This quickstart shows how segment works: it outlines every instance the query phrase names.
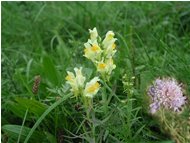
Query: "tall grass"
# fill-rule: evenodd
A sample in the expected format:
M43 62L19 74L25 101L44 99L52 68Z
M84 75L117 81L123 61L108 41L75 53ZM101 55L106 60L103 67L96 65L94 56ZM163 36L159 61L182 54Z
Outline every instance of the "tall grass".
M190 2L1 2L2 16L2 57L1 61L2 67L2 79L1 84L2 88L2 121L2 142L48 142L85 142L89 132L84 116L84 110L81 109L82 103L72 98L61 103L59 99L63 97L69 91L67 87L62 88L65 82L66 71L71 70L75 67L85 66L84 71L89 79L96 74L95 69L91 62L87 60L83 56L84 42L86 42L89 36L88 30L97 27L100 35L103 37L108 30L113 30L116 35L118 48L115 58L115 62L117 66L111 78L111 86L102 83L105 88L101 93L111 96L110 103L106 112L99 105L99 95L94 100L94 110L97 114L94 122L96 122L95 136L98 142L158 142L173 143L171 137L164 132L159 125L156 119L148 114L148 104L145 99L147 98L146 91L148 86L156 77L163 76L171 76L184 83L187 96L190 91L190 44ZM41 81L37 95L31 92L35 75L41 75ZM124 82L133 82L133 87L125 86ZM135 92L130 96L129 88ZM135 77L134 81L130 81L132 76ZM126 73L127 77L123 78Z

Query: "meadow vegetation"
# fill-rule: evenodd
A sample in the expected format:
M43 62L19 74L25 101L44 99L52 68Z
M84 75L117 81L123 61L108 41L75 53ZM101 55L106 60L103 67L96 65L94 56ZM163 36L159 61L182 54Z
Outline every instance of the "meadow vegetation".
M190 95L190 2L1 2L1 97L1 134L3 143L27 142L38 143L77 143L82 142L111 143L171 143L178 142L177 130L169 130L162 122L166 120L172 122L173 128L180 128L179 124L188 122L186 127L190 126L190 105L188 101L182 114L171 112L165 112L170 116L160 119L160 116L151 115L149 107L149 98L147 94L147 89L157 77L174 77L179 83L183 83L184 94L188 99ZM90 37L89 30L94 28L95 26L102 40L108 31L113 31L117 39L115 42L117 51L113 56L115 67L107 80L101 77L92 61L91 61L84 56L84 45ZM100 76L99 84L100 88L96 95L92 98L81 98L84 96L74 96L70 90L70 85L66 83L67 71L74 72L74 67L81 68L85 77L88 82L96 76ZM183 134L178 137L185 143L190 141L189 128L179 129Z

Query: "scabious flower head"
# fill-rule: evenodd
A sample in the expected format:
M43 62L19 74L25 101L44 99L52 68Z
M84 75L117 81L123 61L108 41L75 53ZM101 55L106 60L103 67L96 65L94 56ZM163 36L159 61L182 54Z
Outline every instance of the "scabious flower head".
M152 103L150 105L151 113L155 113L161 107L168 109L170 109L174 111L179 112L182 107L185 103L186 97L184 96L183 95L182 89L180 84L178 84L176 80L172 78L164 78L162 79L156 79L153 84L153 85L149 87L148 92L148 94L151 98Z
M97 91L98 92L100 88L100 84L97 82L101 80L97 77L95 77L89 82L87 82L87 83L84 90L84 95L83 93L84 96L92 98L96 93L97 95Z
M74 67L75 75L74 74L74 73L67 71L67 75L68 74L65 79L67 80L67 82L71 87L71 91L77 96L80 92L80 90L84 87L84 83L86 78L82 75L82 67L79 68L81 69L75 68Z

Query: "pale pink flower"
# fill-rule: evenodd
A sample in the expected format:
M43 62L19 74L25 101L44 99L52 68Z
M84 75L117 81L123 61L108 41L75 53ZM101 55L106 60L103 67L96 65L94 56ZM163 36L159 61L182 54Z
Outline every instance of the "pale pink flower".
M163 108L170 109L177 112L180 111L181 107L185 104L186 100L186 98L183 94L181 86L181 84L178 84L176 80L172 78L165 78L161 79L156 79L153 83L153 85L149 87L148 92L148 94L151 98L152 103L150 105L150 109L151 113L155 113L162 105Z

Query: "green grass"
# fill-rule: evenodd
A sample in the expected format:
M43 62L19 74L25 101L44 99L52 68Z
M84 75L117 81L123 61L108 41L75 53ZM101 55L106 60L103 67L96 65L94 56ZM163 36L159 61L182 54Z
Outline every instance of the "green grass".
M72 71L74 67L79 67L83 65L86 76L90 79L96 74L96 70L92 63L83 56L84 44L89 37L88 29L96 27L101 37L105 35L108 30L112 30L116 34L117 42L117 52L114 58L117 67L111 77L111 85L107 86L103 83L104 88L98 94L94 99L94 107L96 127L95 134L96 142L115 143L115 142L134 143L156 142L163 143L174 143L173 139L159 126L159 122L148 113L147 95L146 94L147 87L156 78L170 76L183 83L188 99L190 91L190 2L1 2L1 9L2 25L1 42L2 52L1 59L2 70L1 91L2 143L22 142L29 136L29 142L61 142L90 142L87 135L89 130L84 115L84 109L77 109L78 106L82 106L82 102L73 98L69 99L57 106L58 99L64 97L68 91L67 87L61 88L65 83L66 70ZM128 86L123 88L122 77L125 73L129 76L125 81L129 81L131 76L136 76L133 88L135 93L130 97L128 91ZM36 75L41 75L41 81L37 95L32 93L33 82ZM102 109L101 97L105 94L111 96L110 103L106 112ZM120 100L127 100L127 102L120 102Z

